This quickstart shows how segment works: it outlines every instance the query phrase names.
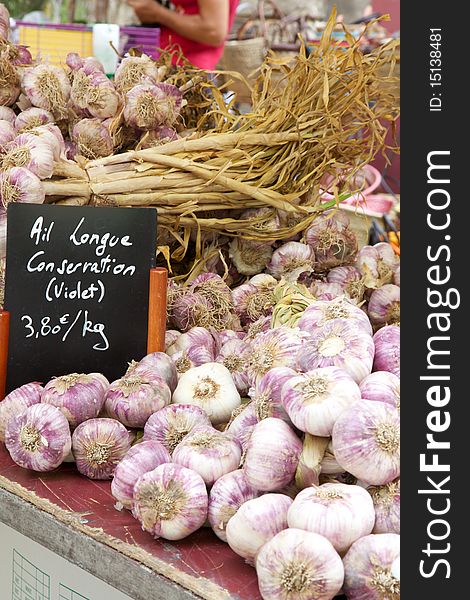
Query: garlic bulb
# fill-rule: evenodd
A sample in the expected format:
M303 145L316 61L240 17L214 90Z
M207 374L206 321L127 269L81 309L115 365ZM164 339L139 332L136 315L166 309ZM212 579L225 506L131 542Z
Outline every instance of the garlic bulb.
M373 366L373 371L388 371L400 378L400 327L396 325L387 325L378 330L374 335L373 340L375 347L375 352Z
M165 333L165 352L167 352L168 348L170 348L182 334L180 331L175 330L167 329Z
M257 284L250 282L241 285L232 290L232 298L235 312L240 318L242 324L245 325L255 322L259 318L270 314L275 303L273 291L277 281L273 278L269 276L273 283Z
M4 154L0 155L0 165L5 170L14 167L24 167L41 179L51 178L54 166L54 153L50 141L34 135L30 133L25 133L19 135L11 142L6 145Z
M270 540L278 533L287 528L287 514L293 500L284 494L265 494L260 497L249 500L242 504L235 514L227 523L226 530L227 542L234 552L245 559L247 563L253 565L256 555L263 545Z
M56 119L63 119L67 117L67 105L70 95L71 86L67 74L63 68L43 63L36 66L29 67L24 70L22 81L22 88L28 98L33 106L49 111L53 114Z
M15 128L19 134L43 125L50 123L54 123L54 117L51 112L36 107L32 107L17 115L15 121Z
M399 263L399 259L395 254L391 245L387 243L381 242L372 246L364 246L357 255L356 264L364 278L364 283L367 288L375 289L392 282L394 277L394 272Z
M302 330L311 333L329 321L339 318L346 319L351 323L355 325L366 333L372 335L372 328L369 319L363 310L344 299L344 297L339 297L332 301L313 301L304 312L298 323L298 327Z
M234 437L220 432L211 427L201 427L190 432L176 447L172 456L173 462L194 470L200 474L207 486L212 485L221 476L239 468L241 453L241 447Z
M328 539L338 553L343 554L347 551L353 542L362 537L371 533L375 520L375 513L372 499L365 489L356 485L347 485L339 483L327 483L320 486L312 486L302 491L296 496L287 516L289 527L301 529L322 535Z
M290 424L290 419L281 401L281 391L286 383L297 376L297 372L288 367L276 367L271 369L264 375L261 378L249 392L258 422L269 417L273 417L282 419Z
M87 110L91 116L100 119L107 119L116 115L120 101L119 96L114 86L113 82L108 79L105 74L94 68L89 69L82 68L74 73L70 96L71 100L78 108Z
M267 267L268 272L278 279L284 278L287 282L296 282L301 274L312 272L315 259L315 255L313 250L310 246L298 242L292 241L282 245L282 246L274 251L270 262Z
M177 87L166 83L143 83L135 86L125 93L125 105L123 114L125 121L129 126L144 130L155 130L158 126L163 125L172 126L176 120L182 106L182 94Z
M245 342L239 339L233 339L226 342L220 349L215 361L224 365L230 372L234 383L240 395L243 396L248 392L249 386L248 376L246 372L246 367L250 350L250 346Z
M234 437L240 444L243 452L245 452L247 446L253 430L258 421L254 404L252 402L242 405L233 411L231 418L225 430L228 433Z
M339 416L333 428L332 436L334 453L337 461L345 470L364 482L375 485L381 485L389 482L397 478L400 472L400 423L399 412L391 406L382 402L363 400L356 402Z
M245 474L243 470L235 470L224 475L217 480L211 488L209 498L208 519L213 531L221 541L227 542L226 526L228 522L242 505L249 500L259 497L261 493L248 484Z
M51 123L46 123L46 124L29 130L28 133L39 137L45 141L47 141L51 147L53 155L54 161L59 161L64 153L65 155L65 142L59 128L55 125Z
M341 296L343 296L343 289L341 285L337 283L332 283L325 281L318 280L314 280L310 286L309 290L317 300L322 301L332 301Z
M237 237L232 240L229 245L229 256L237 270L240 274L249 276L258 274L266 268L273 254L273 249L270 243L242 239Z
M141 522L143 530L149 532L156 538L161 537L168 540L179 540L186 537L201 527L207 519L208 497L204 481L198 473L179 465L166 463L141 476L136 483L134 489L132 510L134 517Z
M148 56L144 54L140 56L128 56L123 58L116 70L114 77L115 87L120 93L125 93L137 85L145 83L149 83L156 84L160 79L160 75L158 65Z
M124 426L116 420L108 418L94 418L80 424L72 434L72 448L78 471L89 478L101 480L112 479L116 467L130 449L130 441L129 434Z
M69 453L71 448L71 440L69 426L67 420L57 408L42 404L33 404L21 413L9 419L5 434L5 444L13 460L21 467L41 472L50 471L58 467Z
M134 486L137 481L143 474L153 470L161 464L171 462L171 458L169 453L165 447L154 440L147 440L132 446L116 467L111 485L111 492L118 502L125 508L130 510L132 507Z
M368 535L356 541L351 547L343 560L345 576L343 590L349 600L400 600L400 581L392 574L391 569L393 563L400 554L400 536L392 533L385 534L374 534Z
M358 248L357 238L353 230L351 229L348 217L340 211L332 211L328 210L318 215L311 225L306 231L304 235L306 243L314 249L316 258L316 265L315 267L317 271L326 271L337 266L350 264L354 261Z
M155 129L150 131L146 131L142 136L138 142L137 149L144 149L156 147L168 142L177 140L179 137L175 130L171 127L165 126L160 126Z
M213 327L218 330L226 329L231 323L233 318L232 315L233 306L231 290L225 282L219 275L212 273L204 273L195 278L189 286L187 295L184 297L199 296L208 303L210 315L210 319L208 323L209 327Z
M361 397L366 400L379 401L387 403L398 408L400 407L400 379L392 373L385 371L375 371L363 379L360 384Z
M20 94L20 78L16 69L12 63L8 55L8 51L4 51L0 49L0 106L12 106L18 98Z
M43 203L45 199L45 192L40 179L26 168L22 167L12 167L12 168L0 173L0 208L6 209L11 202Z
M375 524L372 533L400 533L400 480L398 479L381 486L370 486L366 488L372 498L375 510Z
M282 386L281 399L282 403L293 424L300 430L314 435L326 437L330 436L336 421L343 411L356 401L362 399L359 387L352 377L345 371L336 367L325 367L311 370L290 379Z
M171 390L161 377L154 376L150 379L144 375L134 374L124 377L112 383L106 393L105 400L106 411L109 417L116 419L128 427L142 428L153 413L170 404L171 400Z
M344 370L358 383L371 372L374 355L374 345L372 337L346 318L337 318L329 321L318 329L312 332L297 354L297 364L299 369L305 372L317 368L329 366L335 366Z
M268 418L259 422L254 428L246 449L244 468L248 483L257 489L263 491L275 491L279 490L291 482L294 476L302 449L302 443L288 424L277 418Z
M4 441L6 428L10 419L19 415L30 406L37 404L41 401L42 386L38 383L32 382L15 389L6 396L0 403L0 441Z
M171 357L175 364L178 373L182 373L187 371L193 367L199 366L208 362L214 362L216 354L215 343L214 339L208 330L202 327L195 327L179 336L176 340L167 350L167 354Z
M348 298L355 304L359 305L363 302L365 290L364 278L358 268L353 266L339 266L330 270L327 275L327 283L339 284Z
M242 340L246 337L246 333L242 331L235 331L228 329L227 330L215 331L211 331L215 341L216 355L218 355L225 344L232 341L237 341Z
M257 320L249 325L246 329L246 337L244 338L246 342L253 340L258 334L266 332L271 329L271 316L264 316L266 317L261 317Z
M177 445L182 441L184 437L197 428L210 426L210 421L204 410L197 406L188 404L172 404L154 413L147 421L144 428L144 439L158 441L172 454Z
M205 410L214 425L226 422L230 419L232 411L240 405L241 399L233 381L229 370L219 363L209 362L198 367L194 367L182 374L172 398L173 404L193 404L199 406Z
M45 404L49 404L58 408L66 417L72 428L89 419L96 418L102 409L105 399L105 394L108 388L109 383L105 377L99 373L83 374L73 373L52 379L45 387L41 397L41 402Z
M261 548L257 556L255 564L260 592L263 600L330 600L340 591L344 577L344 569L341 559L329 541L323 536L310 532L290 528L282 531L275 536Z
M395 268L394 272L393 283L398 286L400 286L400 265L399 265Z
M72 131L72 140L76 145L79 154L91 160L111 155L114 150L114 144L108 130L98 118L82 119L75 124Z
M10 142L14 140L17 134L14 125L7 121L0 120L0 153L5 152L5 148Z
M400 319L400 287L393 284L386 284L381 287L372 291L367 308L370 320L376 328L388 325L399 323Z
M299 331L286 327L279 327L259 334L255 337L251 343L251 355L249 359L248 368L247 372L250 380L251 386L255 384L271 369L275 367L288 367L295 368L297 355L302 346L303 338Z
M6 121L13 125L14 125L16 117L16 115L14 111L10 108L6 106L0 105L0 120L2 121Z
M134 375L144 375L151 378L155 376L162 378L169 387L172 393L176 388L178 380L175 364L169 356L163 352L155 352L145 356L140 362L131 362L125 376Z

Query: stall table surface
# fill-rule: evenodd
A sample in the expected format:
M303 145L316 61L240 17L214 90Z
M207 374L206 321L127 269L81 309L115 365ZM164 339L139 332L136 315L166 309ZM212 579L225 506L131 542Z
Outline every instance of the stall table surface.
M79 474L73 463L65 463L52 473L38 473L20 468L11 459L4 446L0 443L0 521L46 547L136 600L178 600L202 598L208 600L261 600L255 572L208 528L203 528L182 541L170 542L160 539L156 540L141 529L140 523L126 510L118 511L115 507L115 500L111 494L109 481L92 481Z

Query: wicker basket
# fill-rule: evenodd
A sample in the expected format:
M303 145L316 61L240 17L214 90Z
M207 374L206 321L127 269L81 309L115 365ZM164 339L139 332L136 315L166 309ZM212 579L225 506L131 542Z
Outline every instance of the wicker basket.
M265 59L267 47L265 38L259 37L251 39L228 41L225 45L224 52L221 61L221 65L224 70L237 72L244 76L250 83L254 81L254 75ZM232 79L229 88L232 91L236 93L238 102L243 102L247 103L251 102L251 91L241 80Z

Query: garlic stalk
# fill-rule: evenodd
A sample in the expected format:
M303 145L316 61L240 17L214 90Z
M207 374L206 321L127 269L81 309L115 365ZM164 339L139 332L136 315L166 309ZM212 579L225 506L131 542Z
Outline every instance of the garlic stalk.
M396 325L387 325L378 330L374 335L373 340L375 348L375 352L373 366L373 371L388 371L400 378L400 327Z
M214 425L226 422L230 419L232 411L240 405L241 399L228 369L219 363L211 362L190 369L181 375L172 400L173 404L193 404L204 409Z
M295 484L300 491L312 485L318 485L322 460L329 442L329 438L314 436L307 433L304 436L302 453L299 458L299 463L295 475Z
M254 565L254 560L261 547L281 531L287 529L287 514L293 500L284 494L265 494L260 497L246 501L229 520L226 527L227 542L234 552L245 559L248 564Z
M325 367L311 370L289 379L282 388L281 401L292 423L300 430L313 435L327 437L331 435L335 422L342 412L356 401L362 399L359 387L352 377L344 370L334 367Z
M343 473L344 469L337 461L335 457L332 442L332 440L330 439L321 462L321 475L338 475Z
M168 540L181 540L200 528L206 520L208 505L208 497L204 481L198 473L176 464L165 463L153 470L141 476L136 483L134 489L132 510L134 517L140 521L143 530L149 532L156 538L161 537Z
M241 457L241 447L234 437L229 434L220 432L211 427L201 427L190 432L176 447L172 456L173 462L194 470L200 474L207 486L211 486L220 477L225 474L238 469Z
M43 388L39 383L33 382L24 385L10 392L0 403L0 441L4 441L6 428L10 419L17 416L32 405L37 404L41 401L41 395Z
M177 445L182 441L184 437L197 428L210 426L210 421L204 410L197 406L188 404L172 404L154 413L147 421L144 428L144 439L158 441L172 454Z
M370 297L367 309L372 324L377 328L387 325L391 325L399 323L400 319L400 287L393 284L386 284L381 287L373 291Z
M263 600L330 600L339 593L344 580L344 570L342 561L330 542L323 536L310 532L290 528L282 531L275 536L261 548L257 556L255 564L260 592Z
M301 529L322 535L328 539L339 554L343 555L356 540L371 533L375 520L375 513L372 499L365 489L356 485L348 485L337 483L327 483L320 486L312 486L302 491L296 496L287 516L289 527Z
M259 422L254 428L246 449L244 469L248 483L260 491L276 491L281 489L292 481L297 467L302 449L302 443L288 424L277 418L268 418Z
M391 405L375 401L362 400L353 404L339 416L333 428L332 436L334 453L337 461L345 470L364 482L375 485L381 485L398 478L400 471L400 423L399 412Z
M304 372L318 368L330 366L334 366L344 370L358 383L371 372L374 356L374 343L370 335L346 318L337 318L329 321L318 329L312 332L299 351L297 357L298 368Z
M142 428L152 414L171 403L171 391L163 378L156 376L149 378L142 374L132 374L124 377L112 383L106 393L105 400L106 411L109 417L116 419L127 427Z
M360 384L361 397L366 400L379 401L387 403L398 408L400 407L400 379L392 373L385 371L375 371L363 379Z
M282 246L274 251L270 262L267 267L268 272L278 279L282 278L289 282L295 283L301 274L312 272L315 259L315 254L311 246L293 241L282 245Z
M221 541L227 542L227 537L226 528L228 522L242 505L248 501L258 497L261 493L248 484L243 470L235 470L224 475L215 482L210 491L209 500L208 519L213 531Z
M12 167L12 168L0 173L0 209L6 209L11 202L22 202L42 204L45 199L45 192L40 179L25 167Z
M73 429L84 421L97 417L103 407L109 383L105 377L99 373L83 374L73 373L52 379L45 387L42 393L41 402L45 404L49 404L59 409L67 419Z
M353 324L366 333L372 336L372 328L369 319L363 310L352 304L343 297L339 297L332 301L312 301L310 305L306 309L298 322L298 327L303 331L310 333L332 320L338 318L347 319L349 323Z
M375 524L372 533L393 533L400 534L400 480L398 479L381 486L370 486L366 488L372 498L375 510Z
M132 508L134 486L137 481L143 474L153 470L161 464L171 462L171 458L169 453L166 448L154 440L147 440L132 446L116 467L111 485L111 492L116 500L125 508L129 510Z
M78 471L89 478L100 480L112 479L117 465L124 457L130 448L130 442L129 433L123 425L114 419L106 418L94 418L81 423L74 431L72 437L72 448Z
M349 600L400 600L400 580L391 573L392 566L400 554L400 536L392 533L387 534L373 534L365 536L355 542L350 548L343 561L345 574L343 590Z
M255 385L249 392L258 422L266 418L272 417L279 418L289 423L291 422L289 417L281 401L281 391L286 383L297 376L297 372L288 367L276 367L269 370Z
M23 468L41 472L53 470L58 467L69 453L71 448L71 441L69 425L66 419L56 407L41 404L34 404L16 416L9 419L5 434L5 444L13 460Z

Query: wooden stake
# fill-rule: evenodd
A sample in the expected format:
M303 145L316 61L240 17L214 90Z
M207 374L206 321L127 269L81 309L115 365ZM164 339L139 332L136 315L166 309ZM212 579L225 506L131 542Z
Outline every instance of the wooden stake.
M0 310L0 401L4 399L6 388L7 364L8 352L9 332L10 314L8 311Z
M165 348L166 319L167 313L167 295L168 273L167 268L158 267L150 270L149 302L148 317L148 330L147 353L159 352L163 352Z

